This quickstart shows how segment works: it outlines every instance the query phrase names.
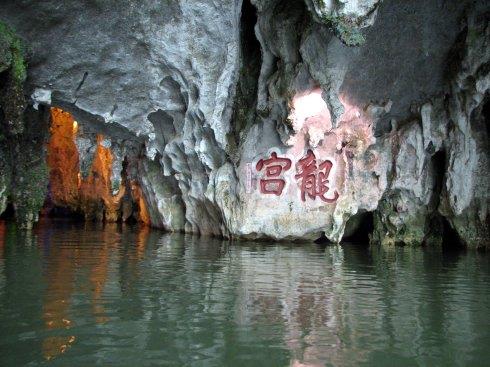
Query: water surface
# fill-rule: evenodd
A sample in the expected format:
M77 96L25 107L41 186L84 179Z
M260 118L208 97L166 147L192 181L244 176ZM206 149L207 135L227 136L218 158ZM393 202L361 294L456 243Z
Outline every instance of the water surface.
M239 242L232 243L206 238L167 234L157 231L117 225L98 226L68 223L43 223L31 233L21 233L11 224L0 222L0 366L11 366L353 366L485 366L490 364L490 263L488 255L474 252L452 253L406 248L382 249L359 245L330 246Z

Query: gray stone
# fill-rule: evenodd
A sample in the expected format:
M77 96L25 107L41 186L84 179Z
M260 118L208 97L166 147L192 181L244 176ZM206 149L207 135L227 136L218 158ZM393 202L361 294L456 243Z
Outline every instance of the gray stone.
M137 181L143 191L153 225L169 230L234 237L314 240L323 235L335 243L355 232L360 217L372 212L374 220L373 243L394 244L441 244L445 229L452 228L465 246L488 247L488 198L489 180L488 143L489 47L488 4L484 1L323 0L181 1L21 1L5 0L0 5L0 19L12 25L32 48L27 88L33 106L54 105L74 114L81 129L77 138L82 174L86 176L98 133L103 135L114 156L112 175L114 194L119 190L124 160L128 163L129 178ZM311 149L319 165L330 159L332 166L324 192L303 196L301 169L296 165ZM280 195L261 192L261 180L267 179L258 163L274 154L290 160L291 166L278 174L285 181Z

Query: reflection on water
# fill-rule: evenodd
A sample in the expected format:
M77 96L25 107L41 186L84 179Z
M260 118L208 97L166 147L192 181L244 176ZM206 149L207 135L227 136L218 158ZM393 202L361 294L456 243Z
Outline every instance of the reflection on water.
M489 358L490 263L488 255L474 253L444 254L434 251L407 248L383 249L360 246L331 246L246 243L229 243L207 238L165 234L145 228L138 229L114 224L102 227L55 222L43 224L31 233L16 231L12 224L0 223L0 366L53 364L75 366L99 365L240 366L356 366L426 365L431 366L484 365Z

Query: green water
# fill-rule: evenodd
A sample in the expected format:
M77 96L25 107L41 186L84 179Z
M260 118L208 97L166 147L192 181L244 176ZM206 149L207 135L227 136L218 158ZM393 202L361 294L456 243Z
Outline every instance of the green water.
M115 225L102 227L58 223L41 225L30 234L23 234L10 224L0 223L0 366L334 366L490 366L490 255L472 252L451 253L405 248L383 250L356 245L330 246L267 243L229 243L214 239L177 235Z

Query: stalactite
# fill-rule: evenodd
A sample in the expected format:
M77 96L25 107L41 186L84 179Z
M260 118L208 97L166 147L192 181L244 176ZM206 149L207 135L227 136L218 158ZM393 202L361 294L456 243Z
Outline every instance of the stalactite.
M72 115L57 108L51 108L51 125L50 130L51 136L47 148L47 162L50 169L49 179L50 181L50 198L53 204L57 206L70 208L75 211L78 207L79 193L79 157L75 141L75 137L78 127Z
M49 200L51 205L55 207L67 208L71 211L83 214L85 219L110 222L115 222L120 219L127 220L131 217L136 217L139 222L150 225L150 221L148 212L141 189L135 181L130 181L129 199L132 204L128 214L122 215L122 206L126 191L125 182L121 183L120 188L114 196L112 188L113 184L111 179L114 156L103 135L98 134L96 138L96 146L90 169L87 177L83 178L80 171L80 158L76 143L76 138L79 131L78 123L71 114L58 108L51 108L51 137L48 144L48 155L47 162L50 169L50 185Z

